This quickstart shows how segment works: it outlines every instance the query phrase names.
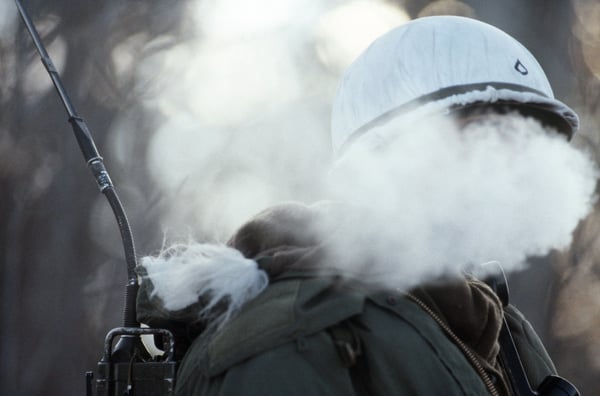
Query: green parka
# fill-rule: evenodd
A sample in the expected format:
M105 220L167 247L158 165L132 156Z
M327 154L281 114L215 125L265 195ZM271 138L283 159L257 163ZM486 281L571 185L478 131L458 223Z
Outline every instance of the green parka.
M318 241L302 231L314 220L315 210L299 205L284 205L269 210L255 218L239 230L229 243L247 256L256 258L270 276L270 284L260 295L246 304L238 314L220 329L202 334L194 340L182 361L178 372L176 394L183 395L340 396L363 395L506 395L511 393L504 371L497 361L499 346L497 341L503 316L507 318L531 383L536 387L548 375L555 373L555 369L542 344L530 325L513 306L504 309L495 293L484 283L469 277L431 284L405 292L378 288L335 270L328 270L323 261L326 256Z

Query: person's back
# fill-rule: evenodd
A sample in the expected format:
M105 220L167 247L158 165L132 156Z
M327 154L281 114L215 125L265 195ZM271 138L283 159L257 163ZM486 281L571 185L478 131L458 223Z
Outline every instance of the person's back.
M495 361L499 348L498 335L502 321L502 306L494 291L476 279L467 279L415 288L408 293L375 287L366 280L335 269L328 270L326 244L315 244L299 230L310 229L310 220L324 215L323 205L308 207L297 204L285 204L266 211L241 228L232 241L232 245L249 257L259 258L258 263L270 276L270 285L257 297L245 305L241 312L220 330L197 338L190 348L179 370L177 388L179 395L455 395L510 394L504 371ZM553 365L532 329L512 306L507 312L525 361L531 384L538 386L547 375L556 374Z

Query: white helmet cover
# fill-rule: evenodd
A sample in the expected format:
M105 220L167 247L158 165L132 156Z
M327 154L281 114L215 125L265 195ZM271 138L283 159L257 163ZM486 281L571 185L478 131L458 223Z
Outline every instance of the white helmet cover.
M428 114L478 103L506 103L537 108L558 116L568 127L569 137L578 129L579 122L577 114L569 107L555 99L547 77L538 62L528 50L511 36L488 24L472 19L454 16L435 16L416 19L390 31L378 39L349 66L339 84L332 111L332 141L334 152L339 155L346 143L361 136L369 129L399 115L419 113Z

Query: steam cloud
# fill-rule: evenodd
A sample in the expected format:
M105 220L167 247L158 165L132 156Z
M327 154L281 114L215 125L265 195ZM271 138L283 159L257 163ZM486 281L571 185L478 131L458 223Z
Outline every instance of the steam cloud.
M190 227L197 233L195 239L223 241L248 218L270 205L287 200L311 202L326 198L351 205L353 216L334 217L322 235L346 270L362 272L366 263L372 280L389 282L393 287L408 286L440 275L455 274L466 265L498 260L508 272L524 267L526 257L568 247L574 227L591 209L597 172L591 160L555 133L548 133L535 121L509 117L459 131L449 119L429 120L426 125L394 123L371 133L396 136L375 150L358 145L337 161L327 180L327 121L333 88L339 77L325 73L312 54L288 50L299 46L299 37L309 37L325 7L314 5L309 17L294 21L294 29L282 29L287 23L273 22L270 35L257 28L265 23L247 26L232 36L207 29L202 37L158 54L154 62L148 62L148 75L176 76L157 86L158 95L148 98L147 104L167 119L157 130L150 147L150 169L174 205L163 219L166 228ZM202 26L214 26L236 8L202 9ZM331 229L339 230L331 240Z
M338 161L331 175L332 197L350 204L361 214L345 225L345 234L334 243L335 254L344 258L343 263L356 263L358 271L366 260L370 263L368 273L393 286L409 286L436 276L457 274L466 264L479 264L498 260L507 271L523 268L527 256L546 254L553 249L562 249L570 245L573 229L592 208L597 171L591 159L569 144L564 137L552 131L547 131L536 121L516 116L504 116L469 125L461 132L450 119L441 119L408 127L398 121L371 133L381 138L381 143L357 144Z
M597 169L590 159L567 142L564 136L543 127L539 122L516 115L487 117L460 129L449 118L434 119L416 126L397 121L368 133L368 138L355 142L331 170L327 192L322 193L335 201L314 206L322 212L313 229L297 232L317 232L329 258L323 264L365 281L393 288L406 289L439 277L454 277L470 266L498 260L506 272L523 268L528 256L545 254L554 249L563 249L570 244L573 230L593 205ZM172 246L156 258L145 258L143 263L158 295L167 308L181 309L208 291L211 298L207 311L227 295L235 304L234 311L266 287L266 276L251 262L232 249L205 244L193 244ZM233 313L231 309L218 321L220 326Z

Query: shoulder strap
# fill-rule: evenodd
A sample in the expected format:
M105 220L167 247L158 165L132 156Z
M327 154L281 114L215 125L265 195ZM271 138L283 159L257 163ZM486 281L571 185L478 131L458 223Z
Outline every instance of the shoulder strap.
M362 348L361 341L351 325L350 325L348 319L333 326L329 327L327 331L331 337L340 357L343 367L349 367L353 366L357 363L357 359L362 355Z
M552 375L546 377L540 386L538 390L533 390L528 379L506 318L506 313L505 315L499 337L500 350L499 355L500 362L506 371L514 393L518 396L578 396L580 395L576 387L567 380L561 377ZM509 305L509 292L507 278L502 268L498 262L492 262L487 264L489 271L487 276L482 279L498 296L502 302L504 309Z
M328 328L327 331L331 338L341 360L343 366L349 370L352 383L357 395L368 395L368 369L363 358L362 342L354 327L353 318L349 318Z

